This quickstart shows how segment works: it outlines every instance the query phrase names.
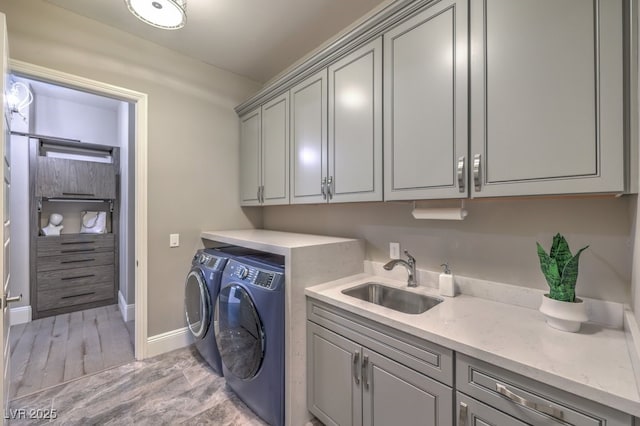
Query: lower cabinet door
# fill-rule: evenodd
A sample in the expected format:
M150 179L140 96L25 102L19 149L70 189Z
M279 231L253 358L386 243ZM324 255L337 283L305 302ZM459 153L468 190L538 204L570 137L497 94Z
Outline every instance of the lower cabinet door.
M457 405L457 426L527 426L528 424L520 421L494 408L484 404L457 391L456 399Z
M363 425L369 425L438 426L449 426L453 424L453 390L449 387L423 375L375 352L364 348L362 358L362 376L361 381L363 393Z
M311 322L307 322L308 326L307 349L307 369L308 373L307 382L307 405L310 411L326 426L358 426L362 424L362 403L360 358L362 354L361 346L341 336Z

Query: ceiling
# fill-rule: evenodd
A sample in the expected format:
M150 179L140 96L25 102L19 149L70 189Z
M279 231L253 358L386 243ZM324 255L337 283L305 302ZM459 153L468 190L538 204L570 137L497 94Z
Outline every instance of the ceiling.
M216 66L250 78L259 82L266 82L303 56L384 1L382 0L187 0L187 24L183 29L171 31L158 29L142 23L129 12L123 0L45 0L53 4L106 24Z

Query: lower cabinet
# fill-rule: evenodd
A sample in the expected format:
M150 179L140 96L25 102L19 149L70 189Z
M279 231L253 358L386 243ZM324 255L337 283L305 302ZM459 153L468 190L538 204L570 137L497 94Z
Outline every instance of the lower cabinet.
M324 425L387 425L400 424L404 426L419 425L448 426L453 424L453 392L452 388L383 354L366 346L389 343L384 337L376 342L370 338L362 323L349 324L347 318L340 318L346 326L346 334L364 332L359 343L338 333L345 325L335 323L335 332L310 320L307 324L308 408ZM409 355L401 349L397 351L399 359ZM423 353L425 359L437 354ZM440 361L432 359L436 364Z
M307 305L307 407L325 426L396 425L445 426L540 426L563 425L586 426L633 426L633 417L604 404L589 400L510 371L408 334L378 322L372 321L322 302L309 299Z

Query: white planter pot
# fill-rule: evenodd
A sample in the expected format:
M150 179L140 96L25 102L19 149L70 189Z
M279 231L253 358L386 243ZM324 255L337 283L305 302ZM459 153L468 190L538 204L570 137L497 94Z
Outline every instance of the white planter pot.
M556 329L569 332L578 332L582 322L588 321L585 303L580 299L576 298L574 302L569 302L559 301L549 298L547 293L542 296L542 301L539 311L543 313L549 326Z

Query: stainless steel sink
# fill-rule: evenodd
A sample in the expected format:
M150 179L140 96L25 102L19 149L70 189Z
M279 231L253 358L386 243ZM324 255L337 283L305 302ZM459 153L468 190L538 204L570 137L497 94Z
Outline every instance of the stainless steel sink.
M432 308L443 301L441 299L411 292L396 288L390 287L374 282L368 282L342 291L343 294L353 297L391 309L408 314L420 314Z

